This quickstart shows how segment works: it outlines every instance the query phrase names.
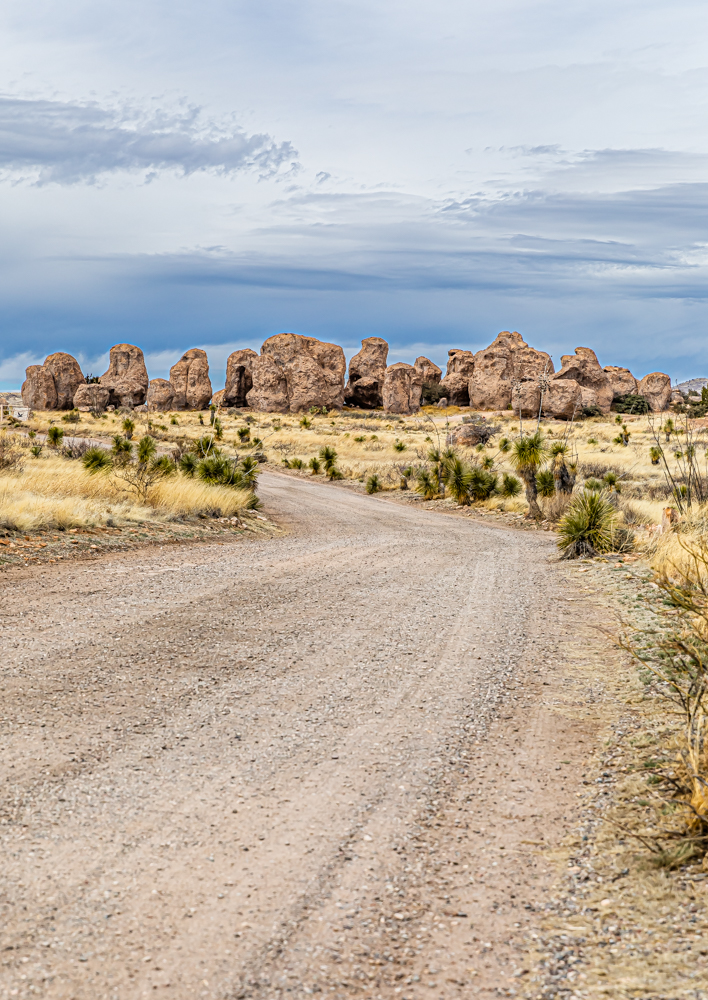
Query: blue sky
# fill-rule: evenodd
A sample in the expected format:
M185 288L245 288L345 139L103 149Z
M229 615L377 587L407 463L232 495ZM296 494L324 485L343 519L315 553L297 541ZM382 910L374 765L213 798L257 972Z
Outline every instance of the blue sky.
M75 354L90 372L103 372L110 344L126 340L144 348L152 377L162 376L185 349L206 346L218 387L228 352L287 329L338 342L352 355L365 335L383 336L391 343L391 360L411 360L421 352L442 363L450 347L481 348L503 329L514 329L558 359L580 345L594 347L602 363L628 365L638 376L659 368L677 379L708 374L705 355L708 288L708 100L708 6L697 2L470 0L297 0L172 0L63 0L6 0L0 20L0 389L20 385L25 366L58 349Z

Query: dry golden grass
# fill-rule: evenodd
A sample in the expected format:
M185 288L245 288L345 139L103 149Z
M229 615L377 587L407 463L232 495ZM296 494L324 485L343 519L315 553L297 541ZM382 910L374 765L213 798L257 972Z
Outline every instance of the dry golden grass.
M54 456L26 460L23 470L9 470L0 476L0 527L19 531L101 525L108 522L162 520L177 516L219 510L222 516L230 517L245 510L251 495L248 491L211 485L179 475L160 481L151 488L147 504L136 503L126 490L124 484L110 472L88 473L79 462Z

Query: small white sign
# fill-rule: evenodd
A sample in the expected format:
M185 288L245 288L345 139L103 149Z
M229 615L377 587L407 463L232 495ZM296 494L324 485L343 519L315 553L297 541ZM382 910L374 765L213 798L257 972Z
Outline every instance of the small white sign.
M30 408L23 406L11 406L10 409L12 414L16 419L24 421L28 420L30 415Z

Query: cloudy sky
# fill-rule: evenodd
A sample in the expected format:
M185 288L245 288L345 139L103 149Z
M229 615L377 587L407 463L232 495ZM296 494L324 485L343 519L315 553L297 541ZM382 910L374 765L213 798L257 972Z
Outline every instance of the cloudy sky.
M581 345L595 347L602 364L629 365L638 376L660 368L676 379L708 374L706 347L708 252L708 5L697 0L382 0L61 0L5 0L0 13L0 389L20 385L25 366L58 349L73 353L93 372L102 373L109 345L126 340L144 348L152 376L161 376L189 346L207 347L217 387L229 351L287 330L341 343L351 355L365 335L385 336L392 345L391 360L412 360L419 352L443 362L450 347L481 348L503 329L519 330L531 344L559 356Z

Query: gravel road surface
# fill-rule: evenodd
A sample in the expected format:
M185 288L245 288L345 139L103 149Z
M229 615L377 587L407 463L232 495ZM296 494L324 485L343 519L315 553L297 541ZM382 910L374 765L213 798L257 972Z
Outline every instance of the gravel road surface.
M566 601L551 537L416 509L329 485L268 473L260 479L266 509L287 531L269 540L159 548L109 556L97 561L10 571L2 577L2 760L0 928L0 996L90 999L307 996L393 998L497 996L522 976L509 935L526 926L547 872L536 846L568 829L571 791L556 788L563 724L543 707L544 685L563 672Z

